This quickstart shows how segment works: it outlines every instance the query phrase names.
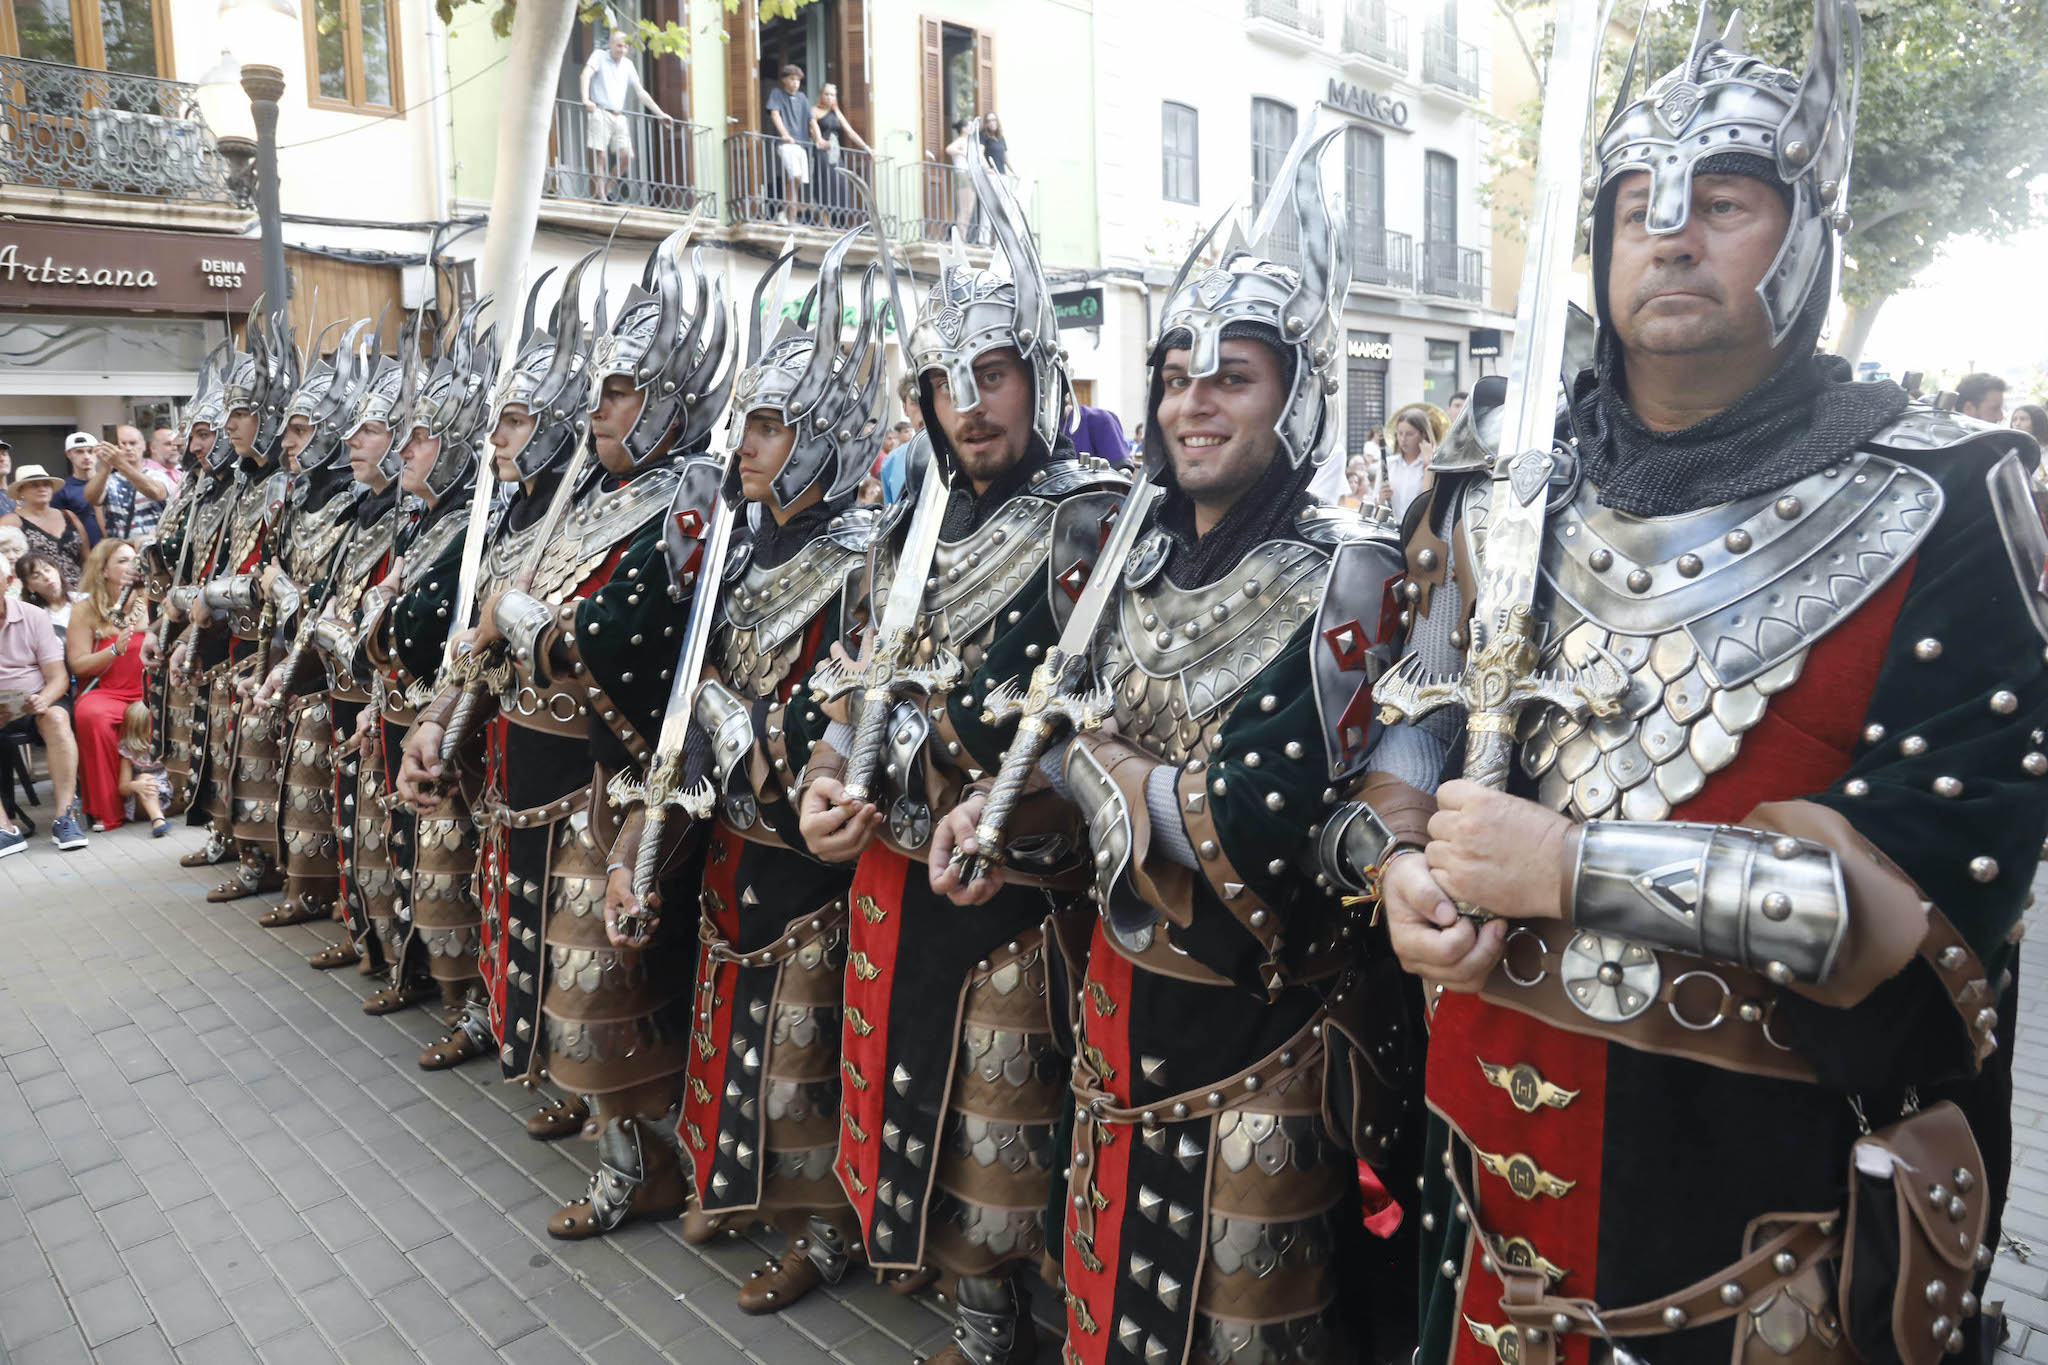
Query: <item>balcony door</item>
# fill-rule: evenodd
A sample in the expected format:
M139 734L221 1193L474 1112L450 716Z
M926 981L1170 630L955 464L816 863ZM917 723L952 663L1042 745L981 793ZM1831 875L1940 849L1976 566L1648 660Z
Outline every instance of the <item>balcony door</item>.
M0 0L0 54L56 64L133 75L171 78L173 74L168 0Z
M1387 255L1384 226L1384 142L1380 135L1368 129L1354 126L1345 131L1346 198L1351 232L1351 254L1354 278L1384 283L1387 271Z
M1433 286L1443 282L1455 284L1458 278L1457 252L1458 226L1457 161L1444 153L1431 151L1425 154L1424 214L1425 268L1428 283Z

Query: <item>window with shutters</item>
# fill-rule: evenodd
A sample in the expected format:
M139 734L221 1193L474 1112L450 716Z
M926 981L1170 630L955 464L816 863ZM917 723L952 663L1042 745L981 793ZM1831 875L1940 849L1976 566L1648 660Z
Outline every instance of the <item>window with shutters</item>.
M1252 102L1251 121L1252 167L1252 206L1255 214L1263 206L1296 135L1297 115L1294 107L1279 101L1255 96Z
M920 21L921 46L920 65L923 148L927 160L946 162L946 147L955 137L956 124L988 114L995 106L994 35L986 29L978 29L927 16Z
M174 78L168 0L0 0L0 55L16 56L63 65L143 76Z
M354 110L402 111L397 0L310 0L303 6L309 74L309 103L315 107Z
M1169 101L1162 105L1162 195L1166 200L1189 204L1199 204L1198 139L1198 116L1195 108Z
M1351 258L1354 263L1369 268L1371 279L1384 278L1387 263L1384 230L1384 145L1382 137L1369 129L1353 126L1345 132L1346 201L1351 235Z

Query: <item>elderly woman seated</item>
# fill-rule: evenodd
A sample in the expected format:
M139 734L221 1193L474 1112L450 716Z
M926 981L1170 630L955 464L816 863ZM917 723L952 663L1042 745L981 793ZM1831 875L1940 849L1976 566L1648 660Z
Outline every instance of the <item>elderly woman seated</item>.
M5 591L13 583L13 561L0 560L0 723L10 724L30 716L46 748L57 815L51 826L52 840L60 850L82 849L88 843L77 822L76 803L77 752L69 714L59 703L68 691L71 681L62 645L46 610L30 601L9 597ZM22 850L27 841L0 813L0 858Z

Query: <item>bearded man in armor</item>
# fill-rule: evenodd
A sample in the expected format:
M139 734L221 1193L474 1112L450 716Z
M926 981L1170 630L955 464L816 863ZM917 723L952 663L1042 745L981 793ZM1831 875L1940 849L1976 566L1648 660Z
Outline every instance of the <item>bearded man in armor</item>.
M860 1219L867 1259L908 1287L929 1264L959 1307L956 1341L932 1359L951 1365L1006 1365L1031 1359L1037 1338L1014 1275L1048 1250L1043 1221L1064 1163L1056 1128L1068 1105L1063 1038L1071 969L1048 925L1047 885L1078 885L1079 833L1064 810L1036 818L1058 800L1041 780L1020 805L1010 885L970 916L933 891L926 866L933 831L973 779L997 767L1014 728L984 718L982 701L993 688L1028 677L1083 585L1127 480L1100 461L1078 456L1061 431L1072 392L1046 282L1022 211L975 153L968 163L998 247L991 272L950 253L909 342L932 454L925 479L947 479L943 518L929 563L906 563L914 497L890 509L869 555L866 649L889 648L889 626L911 624L921 685L907 695L866 687L859 707L890 706L875 754L856 750L863 710L833 724L811 751L800 808L802 837L817 856L855 865L841 1041L842 1104L836 1172ZM890 623L883 609L899 572L925 582L914 623ZM816 703L790 711L811 727L825 714Z
M787 1234L787 1250L740 1285L738 1305L751 1314L778 1311L845 1274L860 1233L834 1172L840 1119L839 1038L850 868L813 857L803 842L791 793L821 729L805 728L812 672L850 632L875 514L854 506L854 492L878 451L885 361L875 287L882 265L866 272L856 330L842 353L842 275L845 253L868 229L844 234L821 261L819 284L796 315L812 327L779 321L788 258L765 275L754 299L747 365L731 396L736 445L722 495L734 519L704 675L693 696L694 735L715 804L698 887L701 925L679 1138L697 1204L685 1218L684 1238L694 1244L757 1218ZM635 874L647 825L644 793L630 793L620 860L609 876L607 913L659 912L634 897ZM671 578L679 582L696 540L672 537ZM704 456L685 471L685 481L721 478L719 462ZM670 818L660 852L669 853L686 821ZM764 320L781 328L764 346Z
M1372 1359L1396 1359L1412 1342L1394 1312L1369 1326L1363 1304L1401 1306L1408 1264L1359 1228L1359 1186L1370 1185L1372 1228L1385 1237L1402 1218L1386 1190L1412 1180L1416 1130L1402 1078L1413 994L1382 942L1369 948L1363 908L1346 909L1316 876L1314 832L1341 782L1361 771L1371 741L1370 684L1392 659L1401 559L1392 530L1318 503L1308 488L1335 435L1334 366L1349 268L1321 181L1321 156L1334 131L1296 146L1249 246L1234 240L1213 268L1199 268L1205 238L1170 291L1151 365L1145 452L1144 519L1083 664L1114 725L1078 732L1038 761L1089 830L1098 908L1078 989L1060 1000L1072 1013L1074 1130L1063 1244L1068 1361L1235 1360L1352 1361L1374 1327ZM1002 863L967 881L951 855L982 853L987 797L977 790L946 818L933 845L932 885L970 908L1000 893ZM1299 268L1273 263L1274 239L1299 244ZM1377 1282L1346 1292L1345 1280L1370 1263ZM1369 1158L1386 1178L1362 1183L1356 1158Z
M471 671L447 680L406 741L400 793L417 804L443 775L444 740L454 731L457 749L479 718L485 739L479 884L485 930L484 977L501 1064L509 1078L554 1084L568 1093L528 1122L533 1137L567 1137L592 1119L600 1159L588 1193L549 1218L548 1231L562 1239L601 1235L631 1217L671 1217L683 1211L685 1183L669 1132L687 1041L687 927L666 922L645 939L617 931L604 914L606 865L615 859L616 820L603 794L612 777L646 763L672 669L658 667L658 642L679 640L689 609L672 595L663 533L679 483L678 462L703 450L730 386L729 305L701 260L684 260L680 231L663 242L598 346L591 368L593 445L601 468L571 485L572 504L558 524L542 519L539 552L509 585L492 585L472 641ZM581 331L579 304L570 295L554 334L562 347Z
M437 694L451 634L461 624L453 619L473 499L490 495L479 466L498 358L495 326L478 332L478 318L488 299L467 308L402 420L400 488L424 509L406 533L401 556L367 606L360 627L360 652L380 679L387 699L402 699L402 711L387 702L383 715L385 752L399 752L404 736L401 721ZM450 1034L468 1040L484 1014L479 964L480 924L473 882L478 838L463 784L453 781L436 787L437 800L391 806L388 840L405 909L401 941L388 947L397 964L414 964L437 994ZM450 1048L445 1041L430 1046L419 1058L423 1069L444 1069L485 1049ZM407 975L400 983L410 990L421 978Z
M1380 887L1395 949L1432 991L1422 1362L1648 1360L1663 1365L1839 1360L1932 1362L1967 1345L1994 1197L1970 1122L1938 1090L1961 1089L1992 1047L2001 983L2048 819L2045 533L2025 476L2028 437L1927 409L1816 351L1846 207L1860 21L1848 0L1820 0L1806 74L1775 69L1707 26L1682 64L1637 96L1626 85L1599 143L1591 213L1598 352L1564 410L1535 603L1545 667L1606 671L1615 684L1611 713L1581 719L1543 702L1521 715L1508 793L1439 777L1461 737L1454 711L1386 730L1361 796L1329 821L1333 874ZM1415 676L1456 676L1471 632L1476 585L1488 570L1489 483L1502 397L1483 387L1433 462L1436 484L1407 527Z

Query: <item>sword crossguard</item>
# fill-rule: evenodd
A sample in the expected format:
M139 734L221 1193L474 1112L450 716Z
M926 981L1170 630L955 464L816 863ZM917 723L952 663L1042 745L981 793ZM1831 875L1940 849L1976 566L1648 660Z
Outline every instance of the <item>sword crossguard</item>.
M1545 702L1578 719L1616 715L1632 683L1629 671L1610 651L1596 644L1581 665L1540 670L1540 652L1534 640L1534 619L1529 607L1518 605L1510 613L1505 628L1471 656L1463 673L1455 678L1425 673L1419 655L1409 654L1374 687L1382 723L1416 722L1451 704L1465 708L1469 729L1512 731L1516 715L1531 702Z
M1020 690L1013 678L992 691L985 699L982 720L991 726L1015 718L1018 727L986 799L975 833L976 851L956 850L950 863L965 883L977 881L1000 859L1004 827L1029 778L1062 721L1077 732L1098 727L1113 710L1113 697L1104 687L1083 688L1086 679L1085 660L1054 645L1033 672L1028 687Z

